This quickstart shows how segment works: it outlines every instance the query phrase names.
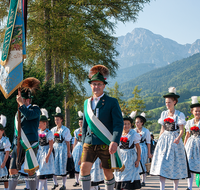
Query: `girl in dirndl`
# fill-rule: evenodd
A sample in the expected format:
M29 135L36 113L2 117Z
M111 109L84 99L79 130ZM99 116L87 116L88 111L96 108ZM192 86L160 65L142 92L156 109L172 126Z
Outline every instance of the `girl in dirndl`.
M141 181L141 186L145 186L146 173L147 171L146 166L147 160L148 158L152 158L151 151L151 139L150 132L146 127L145 129L144 125L146 122L145 114L144 112L137 116L135 118L135 124L136 128L134 129L141 137L140 143L141 153L141 162L140 160L142 170L141 175L142 180Z
M169 87L169 93L163 96L165 99L165 103L168 111L162 111L160 119L157 121L162 125L160 133L160 136L155 149L154 154L151 165L150 174L152 175L156 175L160 176L160 190L165 190L165 182L166 178L173 180L173 190L177 190L178 188L179 179L187 178L190 175L187 167L187 161L183 143L182 138L183 132L183 127L186 123L184 114L174 108L177 103L180 96L176 94L176 87Z
M132 112L129 116L123 116L124 124L122 135L119 146L122 160L125 167L124 171L120 172L115 171L114 173L116 182L115 186L116 190L122 190L120 189L127 190L139 189L141 188L139 171L140 171L140 165L139 165L141 157L141 151L139 143L141 138L140 136L135 130L131 129L133 121L133 119L135 116L136 112Z
M70 141L71 137L70 130L66 127L62 125L63 117L61 110L58 106L56 109L56 113L52 116L54 116L56 126L53 128L51 130L54 135L54 142L53 146L54 150L54 160L55 170L55 174L53 177L54 185L52 189L52 190L56 189L57 186L58 188L57 176L62 176L62 180L63 184L61 188L58 190L66 190L66 186L67 174L66 168L67 164L67 159L71 157L70 146Z
M40 117L39 128L40 130L38 131L39 139L39 148L37 152L37 160L39 164L39 170L36 171L37 176L39 180L38 189L38 190L42 190L43 187L43 185L45 190L48 190L47 185L47 179L53 178L53 174L55 173L54 160L52 151L53 149L53 138L54 140L53 133L47 128L48 122L48 113L46 109L42 108L41 111L42 115Z
M83 114L80 110L78 113L79 119L79 124L80 128L79 128L74 131L74 135L75 139L74 146L72 154L74 160L75 170L75 182L73 186L75 186L73 187L79 186L79 176L81 160L82 148L82 132L83 118Z
M194 116L194 118L190 120L188 120L185 126L186 132L185 141L184 139L185 148L188 160L189 168L189 169L191 173L191 178L188 178L188 186L187 190L192 190L192 186L194 177L194 173L200 174L200 105L198 101L197 96L193 96L191 97L192 101L192 102L191 106L190 104L191 112Z
M0 115L0 181L3 182L4 182L4 190L8 190L8 178L7 180L8 175L8 171L6 167L6 163L8 159L10 150L11 144L8 137L4 136L4 133L6 125L6 116L2 115Z

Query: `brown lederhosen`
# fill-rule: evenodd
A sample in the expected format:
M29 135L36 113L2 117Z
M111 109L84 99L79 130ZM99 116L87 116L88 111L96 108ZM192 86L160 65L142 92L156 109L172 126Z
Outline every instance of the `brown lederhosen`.
M90 162L94 163L97 158L99 157L102 163L102 167L106 169L111 169L111 162L109 150L109 146L107 145L93 145L85 143L83 145L83 150L81 158L81 162Z

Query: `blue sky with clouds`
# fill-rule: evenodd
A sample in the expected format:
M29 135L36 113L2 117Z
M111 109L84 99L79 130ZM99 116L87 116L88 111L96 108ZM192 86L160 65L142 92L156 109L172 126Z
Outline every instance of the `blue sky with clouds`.
M166 38L169 38L181 44L185 44L187 43L191 44L200 38L200 0L151 0L150 4L145 4L143 11L144 12L140 12L137 20L135 23L131 22L124 23L118 23L117 26L115 35L116 37L120 36L125 35L130 32L135 28L144 28L149 30L156 34L159 34Z

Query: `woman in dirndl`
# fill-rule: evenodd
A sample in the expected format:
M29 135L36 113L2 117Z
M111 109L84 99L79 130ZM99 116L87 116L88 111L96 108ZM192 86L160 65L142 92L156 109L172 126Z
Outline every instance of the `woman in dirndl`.
M56 109L56 113L52 116L54 116L55 124L57 125L53 128L51 130L54 135L54 142L53 146L54 152L54 160L55 170L55 174L53 177L54 186L53 186L52 190L56 189L57 186L58 188L57 176L62 176L62 180L63 184L61 188L58 190L66 190L66 186L67 174L66 168L67 164L67 159L71 157L70 146L70 141L71 137L70 130L66 127L62 125L63 117L61 110L58 106Z
M194 173L200 174L200 105L198 101L197 96L193 96L191 97L192 101L192 104L190 105L191 111L192 115L193 113L194 118L190 120L188 120L185 126L186 132L185 141L184 139L185 148L188 160L189 168L189 169L191 173L191 178L188 178L188 186L187 190L192 190L192 186L194 177Z
M37 152L37 160L39 164L39 169L36 173L39 180L38 189L38 190L42 190L42 189L44 185L44 189L47 190L47 179L53 178L53 174L55 173L54 160L52 151L53 149L53 141L54 137L52 132L47 128L48 124L48 113L46 109L42 108L41 111L42 115L40 117L39 128L40 130L38 131L39 139L39 148Z
M74 142L72 155L73 157L75 168L75 182L73 186L75 186L73 187L79 186L79 176L81 160L82 148L82 133L83 117L83 113L80 111L78 111L79 120L79 124L80 128L76 129L74 132L75 141Z
M139 189L141 188L139 171L140 171L139 163L141 158L141 151L139 143L141 138L140 136L135 130L131 129L133 121L134 116L135 118L136 112L132 112L129 116L123 116L124 124L121 140L120 138L120 144L119 144L122 161L125 166L125 167L124 171L115 171L114 173L116 182L115 186L116 190L122 190L120 189L127 190Z
M146 165L148 158L152 158L151 151L151 139L150 132L146 127L145 129L144 125L146 122L145 114L144 112L140 114L142 115L137 115L135 118L135 124L136 128L134 129L141 137L140 143L141 153L141 162L140 160L142 170L141 175L142 180L141 181L141 186L145 186L146 173L147 173Z
M180 96L176 94L176 87L169 87L169 93L163 96L165 99L165 103L168 111L162 111L160 119L157 121L162 125L160 133L160 136L155 149L154 154L151 165L150 174L152 175L156 175L160 176L160 190L165 190L165 182L166 178L173 180L173 190L177 190L179 181L181 179L189 177L190 175L187 165L186 152L185 154L184 145L182 139L183 132L183 127L186 123L184 114L174 108L177 103Z
M5 132L6 123L7 121L6 116L2 115L0 115L0 182L4 182L4 190L8 190L8 171L6 165L7 160L8 160L11 144L8 137L4 136L5 135L4 130Z

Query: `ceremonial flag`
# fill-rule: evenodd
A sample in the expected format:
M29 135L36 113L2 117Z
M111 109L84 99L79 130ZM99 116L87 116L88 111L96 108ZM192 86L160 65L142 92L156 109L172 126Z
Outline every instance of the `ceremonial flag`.
M23 6L24 1L22 0L11 0L10 3L9 13L3 46L2 55L0 63L0 89L2 92L5 98L8 98L15 90L21 86L23 79L23 61L26 55L25 42L24 18L23 10L24 4Z

